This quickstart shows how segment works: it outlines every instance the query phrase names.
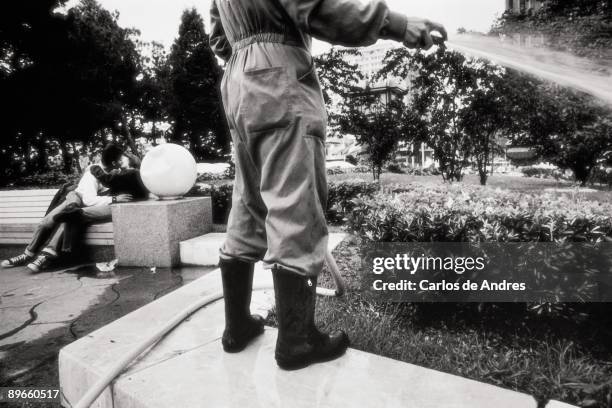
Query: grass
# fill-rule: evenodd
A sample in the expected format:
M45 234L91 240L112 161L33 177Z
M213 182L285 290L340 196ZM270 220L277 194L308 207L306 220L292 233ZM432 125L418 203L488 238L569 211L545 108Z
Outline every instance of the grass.
M569 319L526 316L516 312L513 304L492 304L458 308L452 304L405 304L371 302L360 289L359 273L361 262L358 238L352 237L341 244L333 253L350 290L345 297L339 299L319 298L317 308L317 320L322 329L342 328L348 333L354 348L379 355L518 391L532 395L542 404L554 399L587 407L609 407L612 400L612 320L606 313L607 305L600 307L602 313L595 319ZM332 285L329 275L325 270L320 279L322 286ZM269 323L275 324L274 312Z
M500 189L530 193L537 193L549 189L557 191L561 194L578 194L589 200L600 201L612 201L612 191L606 188L596 187L590 187L587 189L578 189L574 183L549 179L530 178L526 177L497 174L489 178L486 188ZM442 176L415 176L403 174L387 173L381 175L381 184L385 186L414 184L425 185L438 185L443 183ZM347 181L353 181L357 179L368 181L373 181L372 175L368 173L362 173L360 174L348 174L332 175L328 176L328 181L336 182ZM480 185L478 176L474 175L466 175L461 184L470 185Z

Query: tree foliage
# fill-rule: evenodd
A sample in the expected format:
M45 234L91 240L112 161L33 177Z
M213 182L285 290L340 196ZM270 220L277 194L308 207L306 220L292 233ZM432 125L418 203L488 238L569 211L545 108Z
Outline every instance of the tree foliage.
M471 154L478 170L481 185L486 185L489 175L489 167L493 170L492 166L494 157L504 152L504 146L500 145L500 140L504 141L514 128L511 105L512 101L509 97L511 93L507 86L504 70L484 61L480 60L470 64L470 70L474 81L475 87L468 95L465 101L467 108L462 110L460 114L461 127L471 142Z
M411 104L414 114L404 115L405 127L416 134L417 141L425 142L432 150L445 180L450 181L460 181L465 167L469 164L473 146L472 139L465 133L461 117L469 108L469 102L476 88L476 79L462 54L447 51L442 47L432 53L413 52L405 49L394 50L387 58L385 66L379 75L392 75L402 78L413 77L410 94Z
M170 99L168 105L168 111L173 124L172 140L179 143L187 143L197 159L218 159L223 152L229 149L229 140L225 123L225 118L218 88L218 84L222 76L222 72L209 45L209 37L205 31L203 19L194 8L183 12L178 38L174 41L168 61L169 72Z
M3 148L24 159L29 170L43 171L47 169L47 156L50 150L57 149L64 154L65 171L72 171L75 141L84 144L91 142L95 132L103 128L114 127L121 118L122 107L135 103L136 77L138 70L138 54L130 38L135 32L117 25L117 16L105 10L94 0L83 0L64 15L54 12L64 1L26 1L15 9L10 8L9 16L2 15L2 92L6 99L11 101L10 108L4 112L9 135ZM22 168L16 172L27 170Z
M355 135L358 143L362 146L366 145L374 179L378 180L384 166L396 151L399 141L404 139L404 131L401 118L405 108L402 99L394 99L387 102L382 100L377 96L368 92L367 88L359 93L351 96L343 106L342 113L339 117L339 122L343 131Z
M357 65L351 64L346 60L346 56L361 56L360 52L356 49L340 49L333 46L328 52L315 57L314 60L317 70L323 91L324 100L327 105L331 104L334 95L344 98L348 97L359 89L358 86L359 81L363 79L363 74L357 69Z
M612 113L609 108L600 104L589 96L551 84L539 83L535 86L531 86L527 89L515 88L516 91L529 91L524 97L523 111L517 122L524 130L515 137L518 143L532 146L541 157L563 169L572 170L577 181L586 184L598 162L612 149Z

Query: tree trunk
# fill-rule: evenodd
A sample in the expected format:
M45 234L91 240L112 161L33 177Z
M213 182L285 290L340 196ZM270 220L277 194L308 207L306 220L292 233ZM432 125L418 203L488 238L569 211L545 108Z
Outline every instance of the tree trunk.
M487 182L488 177L487 172L487 161L480 158L477 158L477 164L480 181L481 186L485 186Z
M39 172L44 172L49 169L48 162L48 153L46 149L45 142L42 136L35 142L35 147L38 153L36 164L36 170Z
M77 154L77 150L76 145L73 141L72 143L73 153L73 157L76 156L75 164L77 168L78 173L81 174L83 172L80 161L81 156Z
M573 170L576 180L580 182L582 187L586 187L590 174L590 169L587 169L585 166L578 164L571 170Z
M488 176L489 152L488 149L485 149L484 156L483 161L484 159L484 163L481 162L479 165L480 184L484 186L487 182Z
M157 130L155 121L153 121L152 126L151 132L152 138L152 142L153 146L156 146L157 142Z
M122 130L125 138L133 154L139 157L139 155L137 147L131 133L129 124L127 118L125 114L124 113L121 117L122 125Z
M70 146L69 142L64 142L62 146L63 169L64 174L70 174L73 172L74 154L69 152Z

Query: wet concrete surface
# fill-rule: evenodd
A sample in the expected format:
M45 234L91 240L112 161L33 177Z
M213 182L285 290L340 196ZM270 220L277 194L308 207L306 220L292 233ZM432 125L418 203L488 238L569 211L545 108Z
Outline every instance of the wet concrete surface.
M59 388L57 359L59 351L62 347L123 316L203 276L214 269L202 267L162 268L119 268L105 272L97 268L94 263L74 265L58 265L44 272L33 274L24 267L0 270L0 387L30 387ZM9 405L13 407L60 407L59 403L46 403L34 402ZM8 248L0 248L0 259L12 254Z

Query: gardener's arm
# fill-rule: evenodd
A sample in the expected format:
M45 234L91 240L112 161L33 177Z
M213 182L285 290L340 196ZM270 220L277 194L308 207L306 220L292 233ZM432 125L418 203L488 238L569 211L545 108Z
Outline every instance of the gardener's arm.
M220 18L218 9L215 0L212 0L211 11L210 9L211 23L211 31L209 43L211 48L216 55L225 61L229 60L232 54L232 48L226 36Z
M442 25L419 18L410 18L389 9L384 0L374 0L364 5L357 0L279 0L289 15L301 30L318 39L334 44L349 46L365 46L373 44L380 39L389 39L402 42L407 46L413 48L429 48L433 43L431 36L431 31L438 31L446 41L446 31Z

